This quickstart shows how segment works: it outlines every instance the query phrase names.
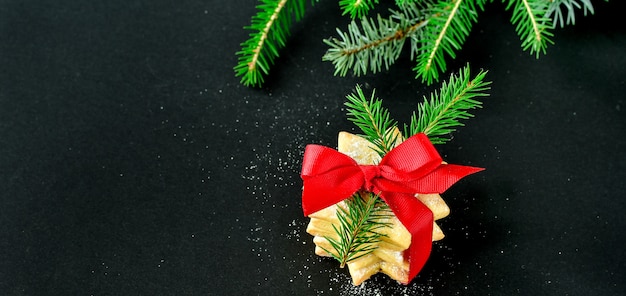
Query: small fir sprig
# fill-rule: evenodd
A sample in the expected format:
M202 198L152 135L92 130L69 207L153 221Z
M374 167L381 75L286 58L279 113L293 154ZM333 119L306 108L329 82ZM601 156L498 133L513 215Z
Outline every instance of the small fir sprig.
M361 88L357 85L354 93L347 96L347 101L344 105L347 107L348 119L363 131L363 137L372 143L375 147L376 152L382 157L394 147L397 140L397 134L391 131L397 126L397 122L391 118L388 110L382 106L382 100L375 97L374 91L368 101Z
M552 44L553 42L550 38L554 35L549 29L551 28L550 19L546 17L549 6L547 1L543 0L505 0L507 3L506 10L512 10L511 22L516 25L515 29L521 40L523 50L528 50L538 58L541 53L545 54L548 43Z
M344 202L345 208L339 205L337 211L337 216L340 222L338 226L332 225L334 230L338 237L337 239L329 236L325 237L329 242L334 250L323 249L338 261L339 261L342 268L350 261L357 259L370 253L375 250L380 239L386 235L380 232L380 230L391 225L387 221L392 214L388 206L377 196L370 192L358 192Z
M384 69L388 70L391 64L395 63L402 51L406 39L419 40L419 29L428 23L421 14L421 8L415 4L405 4L400 11L393 11L391 16L384 18L378 15L376 19L364 17L358 23L355 19L349 24L346 32L336 29L340 37L323 40L329 47L322 60L332 62L335 66L335 75L345 76L351 70L355 76L365 75L369 71L376 73Z
M473 117L469 110L480 108L483 103L477 99L489 95L485 92L489 89L490 82L483 81L487 71L480 71L474 78L470 80L470 68L468 64L456 75L451 75L448 82L443 82L440 91L432 93L429 99L425 97L423 101L418 107L417 112L413 113L409 127L405 126L405 135L409 136L419 133L425 133L433 144L442 144L450 140L447 136L454 132L456 127L464 125L461 121Z
M446 66L444 54L447 54L451 59L456 57L455 51L460 50L471 29L472 25L477 21L478 9L483 10L484 1L480 0L454 0L449 2L442 1L432 6L430 10L430 16L421 39L417 40L419 52L416 58L417 62L415 67L416 77L429 84L438 80L439 74L446 71Z
M463 125L459 121L472 117L468 110L480 107L481 103L478 99L487 95L489 82L483 81L487 72L482 71L470 80L470 69L467 65L456 75L452 75L447 83L444 82L440 91L432 95L430 101L426 101L419 105L417 112L413 114L410 125L404 127L405 138L421 132L426 134L433 143L444 143L449 139L445 136L453 132L455 127ZM376 249L377 244L384 235L380 230L391 225L385 222L391 213L388 207L379 196L369 193L364 197L365 192L358 192L344 202L345 207L339 206L336 214L340 222L338 226L332 225L337 238L326 237L334 250L323 249L340 262L342 266L354 259L367 255ZM382 106L382 100L375 98L374 93L368 98L357 84L354 94L347 96L346 104L348 119L356 124L363 132L363 137L373 144L375 149L382 157L394 147L398 136L391 131L397 127L397 122L391 118L388 110Z

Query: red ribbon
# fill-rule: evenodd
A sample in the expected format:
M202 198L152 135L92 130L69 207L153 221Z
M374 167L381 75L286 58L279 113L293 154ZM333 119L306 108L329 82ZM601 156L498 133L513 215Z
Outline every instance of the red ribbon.
M350 197L359 190L370 191L380 196L412 235L412 240L409 249L409 282L417 275L427 260L431 251L432 241L433 213L415 197L415 193L442 193L460 179L470 174L484 170L480 168L442 163L442 159L426 135L420 133L407 139L384 156L378 165L360 165L348 156L328 147L317 145L306 145L301 175L304 183L302 198L302 208L306 216L330 206Z

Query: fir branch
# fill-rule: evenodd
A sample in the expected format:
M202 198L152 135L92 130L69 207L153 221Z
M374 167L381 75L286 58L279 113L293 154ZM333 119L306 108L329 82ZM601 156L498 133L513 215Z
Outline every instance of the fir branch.
M340 262L341 267L353 260L357 259L370 253L377 248L377 244L384 235L378 231L385 227L390 227L389 223L385 222L391 215L389 208L378 196L370 192L364 193L357 192L350 198L345 200L345 208L339 206L337 210L337 216L340 222L338 226L333 224L334 230L338 237L338 240L331 237L325 237L336 252L324 249L328 253Z
M237 77L241 76L241 83L247 86L260 86L264 81L264 76L269 73L269 69L279 55L279 50L285 46L291 24L294 18L297 22L303 17L306 0L260 0L260 4L257 7L258 11L256 15L252 18L251 25L244 28L255 32L250 34L250 38L241 44L241 50L236 54L239 56L238 63L234 68Z
M374 4L378 4L378 0L340 0L339 3L340 7L343 11L342 15L350 14L351 19L360 18L366 15L374 6Z
M575 14L577 9L583 9L583 14L586 16L589 11L592 15L594 13L594 9L591 0L552 0L549 5L545 14L545 18L552 20L551 28L556 28L557 24L562 28L566 25L571 25L575 24ZM564 12L563 10L567 10Z
M333 63L335 67L335 75L345 76L350 68L355 76L363 75L370 71L374 73L382 71L383 65L386 70L398 59L406 39L416 34L426 23L421 16L420 7L414 4L403 5L401 11L393 11L391 16L384 18L378 15L376 19L364 17L360 19L360 26L355 19L349 24L346 33L337 28L338 38L325 39L324 42L330 47L322 59Z
M335 75L345 76L351 70L355 76L365 75L370 71L376 73L389 68L399 57L406 40L410 38L411 59L417 59L415 66L416 77L429 84L438 80L440 73L446 72L446 57L455 58L456 52L461 49L473 24L477 19L478 10L483 10L486 0L394 0L400 10L392 10L391 16L385 18L378 15L375 19L363 16L377 4L379 0L340 0L339 3L345 14L350 14L353 19L345 32L337 29L339 37L323 40L329 47L322 59L333 63L335 67ZM260 86L279 53L280 49L285 46L291 22L301 20L305 6L305 0L259 0L258 13L252 19L252 24L245 28L253 31L249 39L241 44L242 49L238 52L238 63L234 68L237 77L241 77L241 83L248 86ZM546 52L547 45L552 43L552 29L558 26L574 24L576 11L582 9L584 15L595 13L590 0L502 0L506 5L506 10L512 10L511 20L522 42L521 47L537 57Z
M361 88L357 85L354 93L347 96L347 101L346 103L348 119L351 121L364 132L364 137L373 144L378 154L382 157L394 147L398 136L396 133L390 132L394 127L397 127L397 122L391 118L388 110L382 106L382 100L375 98L375 92L372 92L372 97L368 100L365 96Z
M443 83L439 93L436 92L431 95L429 101L425 96L423 101L418 107L417 114L414 112L411 119L409 131L405 125L405 136L407 137L419 133L425 133L433 144L441 144L446 142L450 139L445 136L455 131L455 127L464 126L460 121L474 116L467 111L477 108L480 108L482 103L475 98L480 97L489 96L486 92L489 88L490 82L485 82L484 79L486 72L482 71L470 81L470 70L469 66L465 66L457 75L451 75L449 81Z
M482 11L485 0L452 0L451 2L441 1L432 7L431 15L422 35L423 39L418 40L419 53L417 57L417 65L413 68L417 73L417 77L421 77L422 81L428 84L438 80L439 74L446 71L446 65L444 57L444 52L453 59L455 56L455 51L460 50L471 29L472 23L477 21L477 5Z
M554 35L548 30L550 27L550 22L546 15L548 8L546 0L509 0L505 10L513 9L511 21L516 27L516 31L522 41L522 50L528 50L538 58L541 53L545 54L548 43L554 43L549 39Z

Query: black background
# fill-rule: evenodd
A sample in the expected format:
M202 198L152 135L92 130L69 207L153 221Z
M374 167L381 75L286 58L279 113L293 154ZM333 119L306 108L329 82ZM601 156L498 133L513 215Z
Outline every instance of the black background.
M334 147L339 130L355 130L345 117L344 98L359 82L369 93L374 87L395 118L405 124L420 100L440 85L426 86L414 79L408 49L388 72L362 77L334 77L332 64L320 60L327 47L321 42L349 22L339 11L337 1L323 1L307 9L305 18L293 26L292 36L263 88L245 88L234 75L235 53L249 32L243 30L256 10L256 1L98 1L0 0L0 295L261 295L413 295L625 295L625 254L626 138L626 31L623 22L624 3L595 1L596 15L577 18L577 25L555 30L554 44L539 60L520 49L520 42L501 3L489 4L449 69L456 70L469 62L475 72L485 68L493 87L482 108L439 151L448 162L485 167L485 171L462 180L443 195L453 212L440 223L447 237L434 245L432 256L420 275L406 288L379 274L362 287L352 287L347 273L332 260L316 258L300 207L300 164L304 146L310 142Z

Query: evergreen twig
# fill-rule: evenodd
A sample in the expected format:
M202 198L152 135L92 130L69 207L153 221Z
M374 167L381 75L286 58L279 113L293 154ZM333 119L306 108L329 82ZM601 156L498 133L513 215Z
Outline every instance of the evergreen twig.
M388 110L382 106L382 100L375 97L374 91L369 101L365 96L361 88L357 85L354 93L347 96L347 101L346 103L348 119L351 121L364 132L364 137L374 145L378 154L382 157L394 147L397 139L397 134L390 131L397 126L397 122L391 118Z
M467 111L477 108L480 108L482 103L475 98L489 96L485 91L489 89L490 82L485 82L484 78L487 72L482 71L470 81L470 70L469 66L465 66L457 75L452 74L448 82L443 83L439 92L433 92L428 100L425 96L423 101L418 107L417 113L413 113L409 127L405 126L405 136L407 137L419 133L425 133L433 144L441 144L446 142L450 139L445 136L455 131L455 127L463 126L460 120L467 119L474 116Z
M387 205L377 196L370 192L357 192L351 198L344 200L345 208L339 206L337 210L337 216L340 222L338 226L333 224L334 231L338 236L338 240L331 237L325 237L333 247L334 251L323 249L341 263L341 267L353 260L357 259L370 253L376 249L378 243L382 237L386 236L379 231L383 228L391 226L386 221L392 214Z
M554 34L549 30L551 26L550 21L546 16L546 12L548 9L548 3L544 0L503 0L508 2L506 8L507 10L512 9L512 14L511 21L516 27L516 31L522 41L522 50L528 50L538 58L541 53L545 54L548 43L552 44L554 42L550 39Z
M323 40L330 47L322 59L326 61L331 61L335 66L335 75L345 76L351 68L354 75L358 76L366 74L368 70L374 73L381 71L384 65L385 70L398 59L406 39L416 34L426 23L420 12L420 7L413 4L404 5L401 11L393 11L391 16L384 18L378 15L376 19L364 17L360 19L360 25L355 19L350 23L346 32L337 29L338 37Z
M431 15L422 35L422 39L417 41L419 44L419 54L417 57L417 64L414 68L418 78L430 85L434 81L438 81L439 73L446 72L446 65L444 57L444 53L455 59L455 51L460 50L471 29L473 22L476 22L478 13L476 8L479 7L482 11L484 2L483 0L452 0L451 2L441 1L432 7Z

